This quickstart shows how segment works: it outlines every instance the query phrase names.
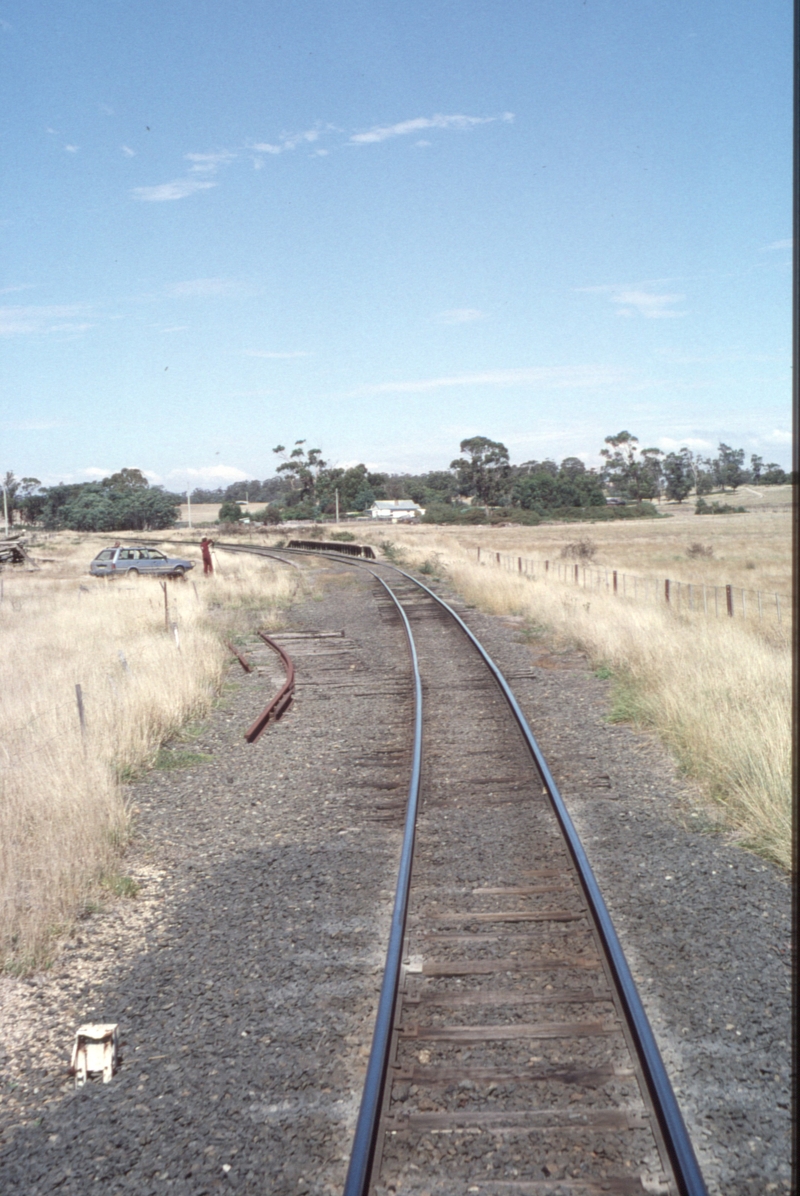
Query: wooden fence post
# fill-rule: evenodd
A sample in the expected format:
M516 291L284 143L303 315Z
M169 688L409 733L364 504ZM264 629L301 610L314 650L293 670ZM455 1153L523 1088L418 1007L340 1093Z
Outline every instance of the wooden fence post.
M618 579L617 572L615 569L613 572L613 591L615 595L618 591Z
M76 682L75 689L76 697L81 734L82 740L85 740L86 731L84 706L82 694L82 688L80 684Z
M733 585L727 584L725 588L726 590L726 600L727 612L730 617L733 617L734 613L733 598Z
M665 595L665 599L668 605L670 602L670 580L665 578L665 584L664 589Z

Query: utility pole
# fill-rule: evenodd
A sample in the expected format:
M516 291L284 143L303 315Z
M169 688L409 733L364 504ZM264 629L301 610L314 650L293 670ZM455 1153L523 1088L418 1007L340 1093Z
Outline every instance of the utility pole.
M188 519L188 524L190 530L192 528L191 505L190 490L189 492L188 488L186 492L187 497Z
M5 532L7 538L9 534L8 514L7 493L7 489L4 483L3 485L3 502L4 510Z
M339 525L339 493L338 488L335 491L336 518L336 524Z

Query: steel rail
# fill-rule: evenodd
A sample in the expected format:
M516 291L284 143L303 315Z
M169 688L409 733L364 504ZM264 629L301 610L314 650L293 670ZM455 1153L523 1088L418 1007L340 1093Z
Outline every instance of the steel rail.
M606 905L582 844L542 752L512 691L501 671L463 620L443 599L416 578L395 566L390 566L404 577L422 589L450 615L476 649L494 677L514 716L536 765L567 844L607 956L674 1172L681 1196L708 1196L707 1189L651 1027Z
M421 778L422 748L422 688L416 649L407 615L398 599L386 582L373 569L368 569L389 595L403 621L413 673L415 710L412 767L404 832L386 961L367 1070L344 1190L344 1196L365 1196L369 1188L384 1095L400 977L410 886Z
M422 590L449 614L478 652L497 683L513 714L536 766L574 863L591 913L601 939L638 1057L681 1196L708 1196L707 1189L656 1041L609 913L582 843L542 752L512 691L501 671L463 620L441 597L412 575L392 564L383 564ZM355 1143L344 1196L367 1196L370 1179L369 1171L358 1170L363 1179L360 1187L350 1183ZM373 569L367 569L381 583L399 608L408 627L407 617L394 593ZM359 564L358 560L341 555L338 559L348 564ZM380 1065L385 1076L388 1063L388 1041L387 1056ZM372 1065L376 1042L375 1037L369 1061ZM421 721L421 697L417 710ZM372 1139L370 1161L375 1150ZM377 1134L377 1121L372 1132Z

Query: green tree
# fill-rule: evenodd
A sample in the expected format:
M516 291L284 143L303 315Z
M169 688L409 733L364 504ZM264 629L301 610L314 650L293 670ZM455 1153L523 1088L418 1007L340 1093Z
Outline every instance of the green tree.
M757 484L760 480L763 467L763 458L757 454L751 454L750 461L750 469L752 481Z
M683 448L677 453L671 452L666 455L663 465L663 473L666 485L666 493L668 498L681 503L689 494L693 488L694 480L692 470L692 456L690 450Z
M761 480L763 485L776 485L785 484L789 479L789 475L776 463L769 463L765 466Z
M322 458L320 449L305 450L306 440L297 440L294 447L288 454L284 445L278 445L272 451L283 459L283 463L276 468L278 473L285 474L289 481L290 489L299 495L301 500L315 501L317 481L327 464Z
M461 495L473 496L488 505L500 505L508 492L510 475L509 454L505 445L482 436L477 436L463 440L460 444L460 452L470 454L452 461L450 468L456 471L458 491Z
M142 472L136 468L124 468L102 480L101 485L114 490L139 489L149 488L149 482Z
M238 522L242 517L241 509L237 502L227 501L220 506L218 513L218 520L221 522Z
M734 491L745 481L744 463L745 453L744 449L736 450L721 442L718 447L718 455L714 463L714 470L715 480L723 491L728 486Z
M656 448L640 449L638 439L627 431L622 431L616 435L605 437L605 443L612 447L602 449L600 454L606 461L603 471L603 477L615 495L630 498L637 502L654 497L658 494L661 474L661 451Z

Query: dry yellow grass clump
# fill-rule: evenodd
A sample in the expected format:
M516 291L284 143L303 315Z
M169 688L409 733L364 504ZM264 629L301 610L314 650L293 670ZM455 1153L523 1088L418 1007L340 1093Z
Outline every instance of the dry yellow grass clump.
M724 618L718 620L653 604L637 604L604 591L591 593L556 581L533 581L489 564L479 567L471 544L463 545L463 531L423 528L393 529L388 537L401 547L408 564L440 571L460 594L484 611L523 616L535 632L582 648L596 667L605 665L616 679L615 715L655 728L674 751L683 770L700 781L723 810L725 822L745 844L790 868L791 856L791 761L790 757L791 667L788 628L761 628L749 621ZM483 529L483 544L497 545L495 529ZM562 543L577 536L575 527L558 529ZM649 563L640 553L639 569Z
M165 630L164 596L157 579L103 581L87 576L88 564L102 545L100 539L70 535L50 540L42 553L55 558L36 573L5 570L0 615L0 938L5 966L24 966L41 958L49 937L79 910L101 875L112 874L129 822L120 781L153 761L160 744L189 720L208 712L230 659L223 638L253 625L270 625L299 584L297 574L263 559L221 556L216 577L205 579L196 567L186 583L168 582L170 631ZM80 685L85 714L85 734L79 722L76 685ZM195 555L182 546L179 555Z

